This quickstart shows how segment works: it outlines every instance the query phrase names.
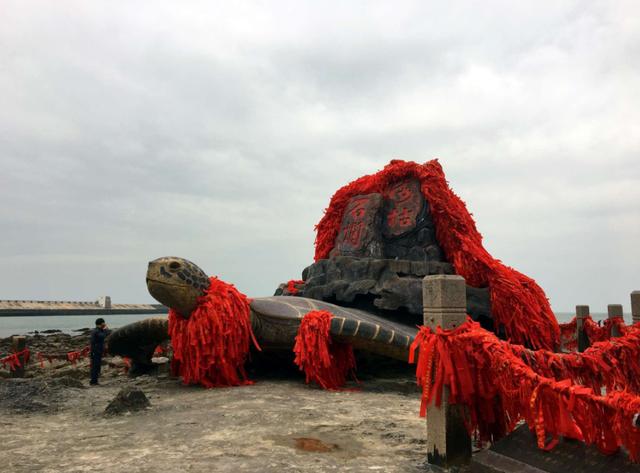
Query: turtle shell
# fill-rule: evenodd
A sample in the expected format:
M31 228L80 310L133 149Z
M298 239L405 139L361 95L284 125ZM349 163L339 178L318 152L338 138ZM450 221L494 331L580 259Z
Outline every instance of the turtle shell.
M311 311L322 310L332 313L331 334L336 340L351 343L355 348L402 360L407 360L410 346L417 333L417 328L383 318L363 310L342 307L326 302L300 297L275 296L253 299L250 303L252 328L255 336L263 351L292 349L302 318ZM151 366L151 357L156 346L169 338L167 319L155 317L128 324L114 331L108 339L110 353L131 357L136 367L142 371Z
M289 349L293 346L300 322L307 313L317 310L332 312L331 335L338 340L348 342L356 348L403 360L407 359L410 346L417 333L417 328L384 318L363 310L344 307L329 303L302 297L275 296L253 299L250 306L252 314L252 323L255 335L265 349Z

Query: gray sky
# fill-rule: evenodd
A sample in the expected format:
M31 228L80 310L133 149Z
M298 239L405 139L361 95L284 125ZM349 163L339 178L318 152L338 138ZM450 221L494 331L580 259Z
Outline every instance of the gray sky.
M376 171L394 157L422 162L438 156L453 188L468 204L491 254L539 281L556 310L571 310L576 303L590 304L593 312L605 310L606 303L623 303L629 311L629 291L640 288L640 6L636 1L470 2L203 2L147 1L129 2L4 0L0 7L0 298L89 299L108 293L116 303L150 301L144 282L147 261L166 254L186 257L252 296L270 295L280 282L299 277L302 269L312 262L314 228L334 191L358 176Z

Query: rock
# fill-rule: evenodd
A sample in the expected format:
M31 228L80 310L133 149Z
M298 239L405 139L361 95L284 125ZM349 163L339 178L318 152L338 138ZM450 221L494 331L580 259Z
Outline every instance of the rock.
M51 384L55 386L68 387L72 388L85 389L84 384L78 379L68 376L64 376L52 379Z
M148 407L150 407L150 403L143 391L137 388L127 387L120 390L120 391L116 396L109 404L105 410L105 414L112 415L117 415L129 412L134 412L146 409Z

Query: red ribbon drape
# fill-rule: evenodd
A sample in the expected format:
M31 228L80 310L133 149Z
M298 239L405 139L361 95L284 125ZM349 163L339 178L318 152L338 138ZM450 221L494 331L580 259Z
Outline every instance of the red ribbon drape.
M355 376L356 364L352 344L338 342L332 339L330 333L331 320L333 316L330 312L317 310L307 313L302 320L295 341L294 349L296 365L305 372L307 383L314 382L324 389L331 390L338 390L344 386L350 373Z
M467 426L471 432L477 432L481 440L494 441L510 432L520 420L525 420L536 433L539 447L549 449L555 444L545 442L548 434L554 439L564 436L595 445L603 452L609 454L624 446L635 461L640 460L640 429L633 426L633 418L640 410L640 397L627 390L608 391L606 396L599 396L591 387L578 384L572 379L559 380L538 373L550 368L548 364L565 356L544 352L529 352L528 364L523 357L525 349L500 340L495 336L470 320L458 328L448 331L421 328L411 348L410 362L417 361L416 374L418 383L423 389L421 410L423 414L428 404L440 405L444 385L449 389L449 403L465 405L468 413ZM640 340L636 331L621 339L614 339L609 344L629 348ZM615 349L597 344L589 355L596 361L609 350L612 355ZM419 352L416 360L416 348Z
M606 318L601 326L589 315L584 318L583 329L587 336L591 344L602 341L608 340L612 338L613 328L617 326L620 335L626 334L632 326L625 325L623 317ZM575 351L577 348L577 319L575 316L570 322L559 325L561 333L561 339L564 349L570 351Z
M210 277L210 286L205 295L200 298L197 306L187 320L172 309L169 312L169 332L173 349L172 367L175 373L181 376L185 384L200 384L206 388L251 384L246 375L244 365L249 354L251 341L259 349L251 328L249 302L246 296L238 291L233 285L224 282L215 277Z
M493 316L496 327L502 326L507 336L511 341L537 348L556 349L559 343L560 334L558 325L545 294L534 280L503 264L488 253L483 246L482 237L464 203L449 187L442 168L436 159L422 165L412 162L394 160L378 173L361 177L340 189L334 194L323 217L317 225L315 260L328 258L337 237L346 206L351 198L359 194L382 193L389 185L404 180L414 178L420 181L422 193L428 202L435 227L437 240L458 274L464 277L472 287L489 287Z

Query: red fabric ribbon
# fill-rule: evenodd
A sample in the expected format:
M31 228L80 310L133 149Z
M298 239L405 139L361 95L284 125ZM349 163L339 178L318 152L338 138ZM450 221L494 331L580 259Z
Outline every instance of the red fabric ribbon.
M88 346L78 351L71 351L67 353L67 360L71 362L74 366L76 364L78 360L88 357L90 353L90 347Z
M246 375L244 365L249 354L251 341L259 349L251 328L249 302L246 296L242 294L232 285L224 282L215 277L210 277L210 286L206 294L199 299L198 304L187 320L172 309L169 312L169 332L173 349L172 370L182 377L184 384L200 384L206 388L251 384Z
M0 358L0 364L6 367L8 366L10 371L13 371L23 366L21 359L24 356L24 365L28 364L30 357L30 351L27 347L24 350L10 354L3 358Z
M161 345L158 345L155 349L153 355L156 356L162 355L167 353L167 349Z
M299 294L299 289L295 286L297 285L304 284L304 280L289 280L287 284L287 290L289 294L294 295Z
M435 227L437 240L458 274L464 277L468 284L475 287L489 287L493 318L496 328L503 327L508 338L513 342L528 345L534 348L544 348L554 350L558 347L560 336L558 325L545 294L534 280L503 264L488 253L482 245L482 237L464 203L449 187L442 168L436 159L422 165L412 162L393 160L381 171L375 174L364 176L339 189L333 196L324 216L317 225L315 260L326 259L334 246L346 206L351 198L359 194L382 193L391 185L403 180L414 178L420 180L422 193L428 202Z
M589 315L584 318L583 329L587 336L591 344L608 340L612 339L613 329L616 326L620 335L624 335L630 330L632 326L627 326L624 322L623 317L606 318L601 326ZM569 351L573 351L577 350L577 318L575 317L568 323L560 324L561 338L562 344L565 350Z
M440 405L444 385L449 388L449 402L466 406L468 414L467 425L470 432L477 432L481 440L495 441L512 430L520 420L525 420L537 436L539 448L550 449L561 435L595 445L604 453L609 454L624 446L633 460L640 460L640 430L632 425L633 418L640 410L640 397L627 390L608 391L606 396L597 395L591 387L578 384L572 379L559 380L538 373L550 369L551 364L567 356L540 351L534 352L500 340L495 336L470 320L454 330L444 331L439 328L434 331L422 326L411 348L410 362L417 361L416 374L417 380L423 391L421 412L430 404ZM613 354L616 349L595 345L592 353L573 354L576 361L588 354L594 360L602 358L608 349ZM628 349L639 341L638 330L621 343ZM618 346L621 339L613 339L610 344ZM548 434L552 439L551 444L546 441Z
M314 382L324 389L331 390L338 390L344 386L350 373L355 377L356 364L352 344L338 342L332 339L330 333L331 320L333 316L330 312L318 310L307 313L302 320L295 340L294 351L296 356L294 362L299 368L305 372L307 383Z

